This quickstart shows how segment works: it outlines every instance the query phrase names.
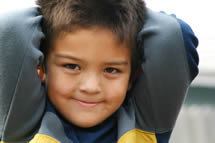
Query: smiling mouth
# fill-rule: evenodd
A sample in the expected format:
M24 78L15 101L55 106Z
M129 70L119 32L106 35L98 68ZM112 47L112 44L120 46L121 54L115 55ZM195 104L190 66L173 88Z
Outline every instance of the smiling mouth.
M91 108L96 106L102 102L87 102L75 99L72 100L74 100L82 106L87 107L91 107Z

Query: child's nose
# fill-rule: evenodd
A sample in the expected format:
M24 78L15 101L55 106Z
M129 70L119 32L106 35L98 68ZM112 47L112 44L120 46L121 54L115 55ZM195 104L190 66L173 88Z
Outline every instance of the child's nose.
M83 77L82 76L82 81L80 85L80 91L83 92L90 94L98 94L101 90L100 79L98 75L94 73L95 74L88 74Z

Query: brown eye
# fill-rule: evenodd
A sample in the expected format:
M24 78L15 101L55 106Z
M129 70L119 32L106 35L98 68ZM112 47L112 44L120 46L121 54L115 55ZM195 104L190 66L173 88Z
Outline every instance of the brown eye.
M62 66L70 70L75 70L76 71L80 70L80 66L76 64L65 64Z
M103 71L106 73L113 74L120 73L120 70L116 68L107 68Z

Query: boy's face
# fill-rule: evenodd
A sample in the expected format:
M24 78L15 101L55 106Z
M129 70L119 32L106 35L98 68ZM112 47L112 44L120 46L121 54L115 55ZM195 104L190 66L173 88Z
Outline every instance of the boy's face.
M120 43L113 33L107 29L97 28L91 29L78 29L72 33L68 33L56 39L52 48L48 56L47 67L47 73L45 74L45 78L48 89L48 95L52 103L57 109L67 120L80 127L92 127L102 122L114 113L120 106L123 102L128 88L129 80L131 69L131 58L130 49L127 44Z

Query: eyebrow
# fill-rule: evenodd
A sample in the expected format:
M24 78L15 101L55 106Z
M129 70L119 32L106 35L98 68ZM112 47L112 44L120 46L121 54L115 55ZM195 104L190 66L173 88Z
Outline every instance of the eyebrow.
M78 61L82 61L82 60L78 58L71 55L61 54L55 54L55 57L58 58L64 58Z
M82 61L82 60L78 58L71 55L63 54L55 54L55 57L58 58L64 58L78 61ZM126 61L122 61L118 60L120 61L115 61L105 62L105 65L113 65L117 66L118 64L118 66L123 65L128 65L128 62Z
M124 61L115 61L111 62L107 62L104 64L109 65L117 65L115 66L120 65L128 65L128 62Z

